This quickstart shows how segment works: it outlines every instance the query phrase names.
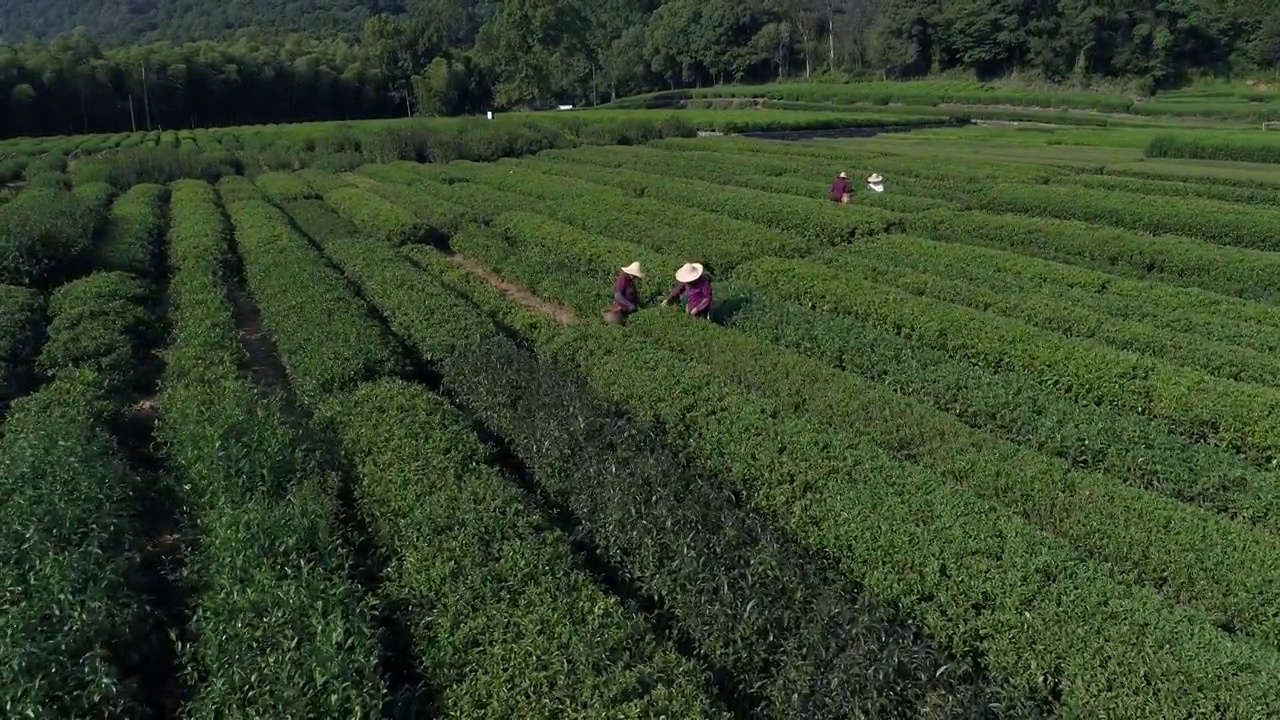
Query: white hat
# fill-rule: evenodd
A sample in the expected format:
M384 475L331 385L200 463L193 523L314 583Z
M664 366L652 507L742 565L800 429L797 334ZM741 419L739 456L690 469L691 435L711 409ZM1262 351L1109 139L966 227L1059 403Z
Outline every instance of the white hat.
M687 263L677 270L675 276L678 282L683 283L689 283L694 281L701 277L703 273L703 266L698 263Z
M883 177L877 173L873 173L872 175L867 178L867 182L873 184L879 184L883 182Z
M839 173L838 177L847 179L848 176L846 172L843 171Z
M631 263L630 265L621 268L621 271L631 276L642 278L644 277L639 261Z

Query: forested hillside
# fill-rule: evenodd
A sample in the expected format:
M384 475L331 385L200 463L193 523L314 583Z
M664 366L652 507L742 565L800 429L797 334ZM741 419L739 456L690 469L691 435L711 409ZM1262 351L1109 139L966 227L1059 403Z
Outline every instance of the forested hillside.
M184 41L218 38L246 28L264 31L356 34L367 18L380 13L401 13L404 5L397 0L0 0L0 41L20 41L29 35L42 41L82 26L102 43L116 44L147 39L165 39Z
M205 2L144 0L49 4L27 0L0 0L0 26L9 37L29 30L41 36L80 23L85 30L56 36L44 44L28 41L0 48L0 134L122 130L156 124L166 127L377 116L404 112L408 106L429 114L447 114L493 106L505 108L539 102L587 103L653 90L831 73L896 78L960 68L993 78L1016 71L1047 79L1087 82L1096 77L1133 79L1142 91L1174 85L1192 72L1280 72L1280 1L1206 0L957 0L639 0L411 0L404 8L387 0L326 0ZM137 44L112 42L133 37L147 38Z

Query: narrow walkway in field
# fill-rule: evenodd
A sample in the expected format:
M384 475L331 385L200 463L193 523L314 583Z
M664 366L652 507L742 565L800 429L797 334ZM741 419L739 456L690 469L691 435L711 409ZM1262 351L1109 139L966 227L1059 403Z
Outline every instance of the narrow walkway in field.
M153 612L148 617L148 639L135 671L148 708L155 717L176 717L190 690L182 677L180 648L192 641L190 629L192 607L180 581L186 560L186 540L182 532L186 520L181 495L156 448L155 430L157 414L154 400L166 367L161 352L168 336L168 286L170 274L166 251L160 242L161 248L149 279L158 302L159 331L153 344L145 348L142 364L136 374L137 386L128 404L118 418L114 433L137 481L135 511L137 523L146 541L140 561L141 571L137 582L139 591ZM168 225L166 214L163 227Z
M303 446L318 460L321 470L334 478L337 490L338 520L351 555L348 571L350 578L378 606L377 619L381 649L379 663L386 688L383 703L383 717L414 716L415 708L432 707L434 702L430 687L418 667L413 650L414 643L412 631L405 619L409 610L387 601L382 592L386 562L382 552L371 540L372 533L355 506L352 478L332 440L317 435L310 423L310 414L298 401L290 385L286 368L272 339L262 327L261 313L246 284L242 262L233 238L231 254L227 258L228 276L225 290L232 306L245 359L243 369L260 389L280 399L286 417L302 435Z
M463 269L478 277L500 291L511 301L547 316L562 325L571 325L579 321L576 314L568 307L541 298L530 291L503 278L484 265L470 258L454 253L445 253L446 258Z
M285 397L287 407L292 410L294 406L285 368L270 337L263 331L260 312L244 286L243 269L238 255L233 254L228 259L229 281L227 285L227 294L232 306L242 348L245 353L245 361L242 369L262 388Z

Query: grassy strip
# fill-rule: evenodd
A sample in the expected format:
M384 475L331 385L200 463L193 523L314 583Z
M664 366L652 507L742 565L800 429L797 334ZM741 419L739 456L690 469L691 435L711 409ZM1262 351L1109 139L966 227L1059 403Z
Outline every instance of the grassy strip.
M953 486L1013 512L1033 526L1066 540L1072 547L1132 583L1154 587L1173 602L1197 608L1220 625L1275 645L1280 633L1270 610L1280 601L1280 538L1126 484L1127 479L1082 472L1028 449L968 427L950 415L911 401L856 377L759 340L707 324L684 329L677 314L638 316L634 329L658 345L712 369L726 381L743 386L779 405L789 415L829 422L833 427L855 428L881 448L946 479ZM1216 539L1211 547L1204 544L1205 536Z
M1222 380L1084 340L1072 339L984 312L914 296L898 290L860 281L810 261L765 260L739 267L734 277L745 289L776 299L819 304L944 350L956 357L996 369L1023 373L1076 400L1143 414L1170 424L1189 439L1230 447L1264 465L1280 458L1280 437L1272 422L1280 396L1274 389Z
M776 194L815 199L828 199L830 178L837 172L830 163L814 172L803 166L783 168L765 161L752 162L750 157L722 156L708 160L702 154L666 152L645 148L617 148L623 152L610 152L615 148L590 148L601 152L546 153L538 157L594 168L608 168L627 171L629 177L644 177L656 183L670 177L712 183L722 183L729 178L735 187L743 187ZM860 178L854 177L854 196L858 209L871 208L892 212L911 213L946 207L950 204L945 200L917 197L897 192L877 194L864 190Z
M442 240L460 232L465 226L475 221L474 217L459 205L439 198L428 199L418 190L410 185L416 183L418 178L398 167L373 165L360 167L361 192L376 195L380 203L387 205L394 209L394 214L411 212L425 227L419 236L410 239L406 242L415 242L423 239ZM394 237L393 233L387 232L386 237ZM330 201L330 205L335 205L335 201ZM347 191L333 191L339 193Z
M1205 198L1217 201L1246 204L1271 205L1280 205L1280 190L1230 186L1197 182L1183 182L1108 175L1077 174L1060 176L1055 182L1070 186L1084 186L1092 189L1140 194L1150 197L1191 198Z
M1248 164L1218 161L1146 159L1132 162L1114 162L1107 164L1106 171L1109 175L1147 179L1200 182L1210 181L1216 184L1239 188L1274 190L1280 187L1280 178L1276 175L1274 167L1268 164Z
M890 163L876 159L876 171L891 173L895 191L878 197L868 195L867 201L886 202L894 195L916 196L914 202L921 203L926 199L961 202L969 208L997 212L1009 212L1091 222L1158 234L1181 234L1224 245L1265 250L1277 249L1269 239L1280 222L1280 213L1257 207L1242 207L1234 203L1189 196L1179 203L1154 208L1145 195L1113 189L1015 184L1001 172L1002 184L990 185L991 169L985 169L988 181L959 188L948 175L950 166L924 176L917 161L915 173L902 173ZM718 164L701 153L680 152L675 157L688 157L685 162L665 157L661 150L620 148L584 148L558 155L593 162L629 159L631 166L663 172L677 167L682 176L733 171L732 155ZM751 161L745 158L739 173L749 178L763 171L779 172L783 168L773 164L754 169ZM742 180L734 181L778 186L779 179ZM929 208L886 205L890 209L912 212ZM796 172L817 171L817 166L798 164ZM795 192L782 185L780 192Z
M434 225L430 226L411 211L393 203L377 194L361 188L343 188L326 191L323 196L326 202L348 220L362 230L362 234L371 239L390 243L397 246L421 241L427 238Z
M893 286L912 294L1017 319L1069 337L1090 338L1115 348L1134 352L1231 380L1265 385L1274 384L1280 375L1280 363L1268 353L1210 340L1198 334L1180 333L1161 321L1137 322L1117 319L1104 312L1072 304L1063 291L1041 277L1027 277L1027 272L1043 262L1026 258L991 258L992 252L903 236L889 236L860 243L856 248L826 253L813 258L861 280ZM1280 331L1272 327L1272 336Z
M601 325L583 326L566 334L564 346L543 351L581 368L594 386L638 416L664 422L681 446L702 462L719 468L753 505L779 518L798 539L831 553L874 592L920 614L930 629L952 646L976 649L1003 686L1004 710L1013 715L1038 714L1016 698L1043 697L1039 713L1145 718L1228 713L1243 716L1277 711L1276 653L1227 639L1205 616L1173 607L1150 591L1117 585L1103 569L1085 561L1062 542L1028 527L1022 520L950 487L943 477L906 465L858 434L803 417L778 418L778 406L734 388L676 354L655 347L647 336ZM743 438L773 438L771 442L743 442Z
M548 201L534 205L532 210L590 233L607 237L627 237L633 242L662 253L704 263L725 271L750 259L764 256L797 257L813 252L820 246L794 236L731 218L651 200L631 197L614 188L568 177L545 174L524 163L499 162L493 165L467 168L468 173L474 180L504 192L519 192Z
M604 707L627 716L654 713L680 717L716 716L692 666L656 642L643 624L608 599L581 573L566 541L532 512L505 479L483 462L492 451L480 443L464 417L426 390L397 381L361 385L356 391L331 399L325 417L334 427L359 476L356 499L381 545L398 551L391 592L414 608L414 631L423 664L441 688L440 714L456 717L493 716L555 718L585 714Z
M950 276L1024 292L1042 291L1052 293L1062 302L1084 307L1121 319L1156 324L1171 331L1196 335L1206 339L1267 352L1280 352L1280 310L1274 306L1148 280L1138 280L1015 253L972 245L940 243L918 238L899 236L874 239L849 251L848 256L867 256L869 262L899 262L901 266L929 274L942 269ZM843 254L837 250L832 257Z
M1003 148L994 143L966 143L950 139L945 143L935 140L907 142L901 139L892 142L860 141L855 144L827 142L783 143L737 138L720 138L694 141L674 138L656 142L646 147L652 151L674 152L702 163L746 162L760 173L809 175L826 180L842 170L849 171L856 182L874 170L886 175L891 185L901 178L988 183L994 175L1012 182L1039 184L1054 178L1076 174L1076 169L1049 164L1059 159L1039 159L1034 147ZM1080 148L1072 148L1071 158L1078 156Z
M283 202L307 199L316 199L320 196L310 185L294 173L277 171L260 174L254 181L255 185L273 202Z
M94 248L92 264L97 270L126 272L147 280L153 280L165 223L165 204L168 198L168 191L163 185L143 184L132 187L116 199L111 208L103 240Z
M897 224L900 216L895 213L867 207L850 208L833 203L829 199L792 197L754 189L690 180L678 180L624 170L595 168L566 163L547 162L536 165L552 173L621 188L640 197L717 214L795 234L809 242L827 245L847 243L866 236L880 234Z
M47 319L46 306L43 296L35 290L7 285L0 285L0 415L2 415L10 400L29 391L36 382L34 363L47 333Z
M1221 137L1217 137L1210 139L1193 137L1185 135L1161 135L1153 138L1144 151L1144 156L1152 158L1177 158L1211 160L1220 160L1280 164L1280 144L1242 141L1234 141Z
M893 623L884 611L848 593L838 579L750 516L735 509L732 498L701 478L694 477L644 429L617 419L585 389L501 338L477 307L413 268L393 252L335 236L322 215L295 216L364 289L401 335L444 371L446 385L509 439L552 496L570 507L606 554L629 569L638 584L668 604L677 631L689 633L707 659L764 697L764 711L785 714L812 712L834 716L884 715L887 708L913 708L926 717L950 712L972 716L982 708L980 688L962 670L954 677L910 629ZM823 678L830 674L850 682L830 685Z
M1018 374L1000 373L963 361L852 318L781 303L756 301L733 317L732 327L774 343L802 352L829 365L855 373L954 416L970 426L1000 435L1012 442L1058 458L1077 469L1095 471L1122 478L1134 486L1207 508L1238 520L1268 527L1276 527L1280 487L1268 473L1253 467L1226 449L1189 443L1150 419L1112 409L1075 403L1030 378Z
M197 640L183 648L187 681L197 692L184 706L187 718L271 716L377 718L383 689L377 670L378 650L372 615L354 585L345 579L347 551L341 544L332 492L321 472L301 454L299 438L290 430L276 401L261 396L238 369L242 354L221 273L231 234L211 187L201 181L179 181L172 190L173 223L169 236L174 272L170 287L175 340L166 353L168 369L159 404L158 436L165 445L172 470L180 477L194 521L187 585L197 602L191 625Z
M0 704L13 716L100 717L137 715L142 701L134 672L142 655L133 633L143 634L143 601L131 587L131 578L139 569L138 530L132 518L133 480L107 429L116 410L103 393L104 381L86 369L68 370L38 392L14 402L0 444L0 495L4 500L4 521L0 523L0 540L9 551L0 565L0 586L5 587L5 602L0 604L4 664L0 665Z
M653 304L664 299L669 286L663 276L679 267L664 255L635 244L588 234L566 224L533 213L512 213L496 217L491 227L462 234L452 239L451 245L457 251L480 260L501 275L533 280L527 285L536 295L568 305L584 315L595 315L612 303L612 281L622 266L638 260L654 277L637 285L641 304ZM565 266L577 268L573 273L564 273Z
M1244 299L1271 302L1280 300L1280 256L1269 252L1216 246L1194 240L1172 236L1153 237L1079 222L977 212L934 211L908 216L904 222L906 232L932 239L1010 250L1035 257L1073 264L1122 276L1152 279L1178 286L1191 287Z
M1274 239L1280 231L1280 211L1198 198L1184 198L1175 203L1154 203L1145 195L1109 190L1075 187L998 184L984 187L971 187L959 192L952 186L933 191L922 185L912 186L910 193L960 202L969 208L998 213L1013 213L1094 223L1154 234L1181 235L1220 245L1256 250L1273 251L1280 249L1280 242Z
M277 208L260 200L243 200L229 203L226 209L235 229L237 249L243 258L247 285L262 312L265 329L270 333L286 362L290 383L306 403L314 403L331 394L355 387L360 381L399 374L405 369L397 351L360 302L352 294L340 275L315 254L307 241Z
M443 254L429 247L416 245L403 248L401 252L442 286L472 301L501 327L512 330L517 337L535 342L550 335L558 325L546 315L511 302L503 293L483 279L451 262Z

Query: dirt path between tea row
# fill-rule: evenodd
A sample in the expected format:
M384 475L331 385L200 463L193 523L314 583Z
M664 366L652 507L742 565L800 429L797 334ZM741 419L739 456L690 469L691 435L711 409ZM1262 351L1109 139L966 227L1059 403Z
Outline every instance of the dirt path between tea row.
M577 316L570 308L541 298L530 291L503 278L484 265L470 258L454 253L445 256L453 263L470 273L478 277L501 292L510 300L522 306L547 316L562 325L572 325L579 321Z

